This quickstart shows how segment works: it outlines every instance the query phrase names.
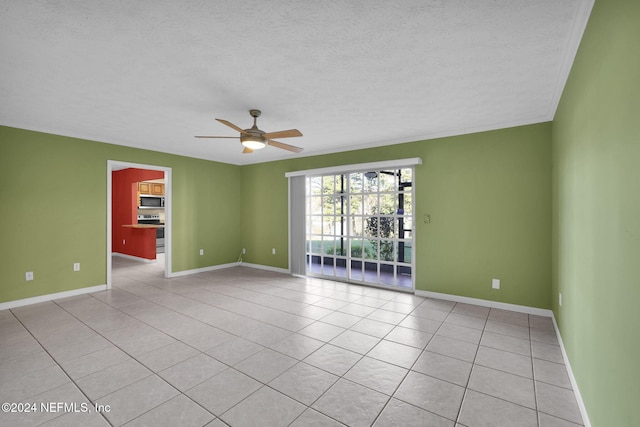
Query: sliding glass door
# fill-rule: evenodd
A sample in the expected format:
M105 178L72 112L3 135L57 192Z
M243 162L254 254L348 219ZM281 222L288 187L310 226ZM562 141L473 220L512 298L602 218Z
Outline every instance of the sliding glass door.
M413 168L378 170L311 176L306 177L306 274L325 276L360 283L413 289Z

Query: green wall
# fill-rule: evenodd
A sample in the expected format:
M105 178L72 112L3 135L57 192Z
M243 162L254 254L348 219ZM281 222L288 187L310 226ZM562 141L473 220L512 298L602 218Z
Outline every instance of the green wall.
M240 170L237 166L125 147L0 126L0 256L0 302L8 301L103 284L106 284L106 228L107 160L117 160L172 168L173 186L173 272L235 262L240 249L240 226L236 220L241 202L236 183L240 183ZM25 271L34 271L34 281L25 282ZM73 272L73 262L81 262L81 272ZM205 256L199 256L199 248L205 248Z
M551 180L550 123L536 125L334 154L243 166L243 241L247 251L244 261L287 269L287 180L284 172L340 165L416 157L422 158L423 164L416 167L416 289L425 290L550 309L550 276ZM498 291L491 289L491 278L501 278L502 289ZM424 214L431 214L431 224L425 224L420 221ZM270 255L273 247L277 249L276 255Z
M433 222L416 226L416 285L420 289L545 308L549 307L550 265L548 254L550 221L550 127L549 123L322 156L304 157L243 167L0 126L0 195L3 199L0 226L4 244L0 248L0 302L13 300L106 283L106 183L107 159L170 167L173 173L173 272L235 262L242 247L248 249L243 261L284 269L288 267L287 183L285 171L421 156L424 164L416 168L417 217L430 213ZM493 276L502 279L502 290L494 291L490 286ZM24 280L25 271L35 271L35 280L29 283ZM71 267L74 262L81 262L82 271L74 273ZM197 254L200 247L205 249L204 257Z
M637 306L640 299L640 63L640 1L597 0L575 61L552 127L553 183L553 255L552 282L553 308L574 373L593 426L638 426L637 407L640 398L640 311ZM562 307L557 304L560 291L563 297Z

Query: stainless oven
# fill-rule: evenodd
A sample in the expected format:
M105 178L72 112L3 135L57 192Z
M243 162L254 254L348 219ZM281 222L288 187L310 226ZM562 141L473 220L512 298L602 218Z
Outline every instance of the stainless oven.
M148 214L144 215L138 215L138 224L144 224L165 225L161 221L159 215L155 214ZM164 253L165 246L164 243L164 227L156 228L156 253Z

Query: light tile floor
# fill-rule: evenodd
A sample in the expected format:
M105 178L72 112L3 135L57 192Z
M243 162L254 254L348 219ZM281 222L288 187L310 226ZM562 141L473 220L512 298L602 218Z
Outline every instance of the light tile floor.
M0 425L23 426L225 426L369 426L577 426L582 422L551 320L547 318L316 279L302 278L240 267L166 280L162 276L162 264L145 264L114 257L114 289L0 312L0 402L13 402L22 413L0 412Z

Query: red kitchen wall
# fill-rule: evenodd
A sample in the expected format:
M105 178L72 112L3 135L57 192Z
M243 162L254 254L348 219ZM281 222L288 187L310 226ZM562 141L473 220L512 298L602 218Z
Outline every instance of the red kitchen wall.
M128 168L112 172L112 252L120 253L148 259L156 259L155 229L135 229L123 227L121 225L137 224L137 182L164 178L164 172L132 168Z

